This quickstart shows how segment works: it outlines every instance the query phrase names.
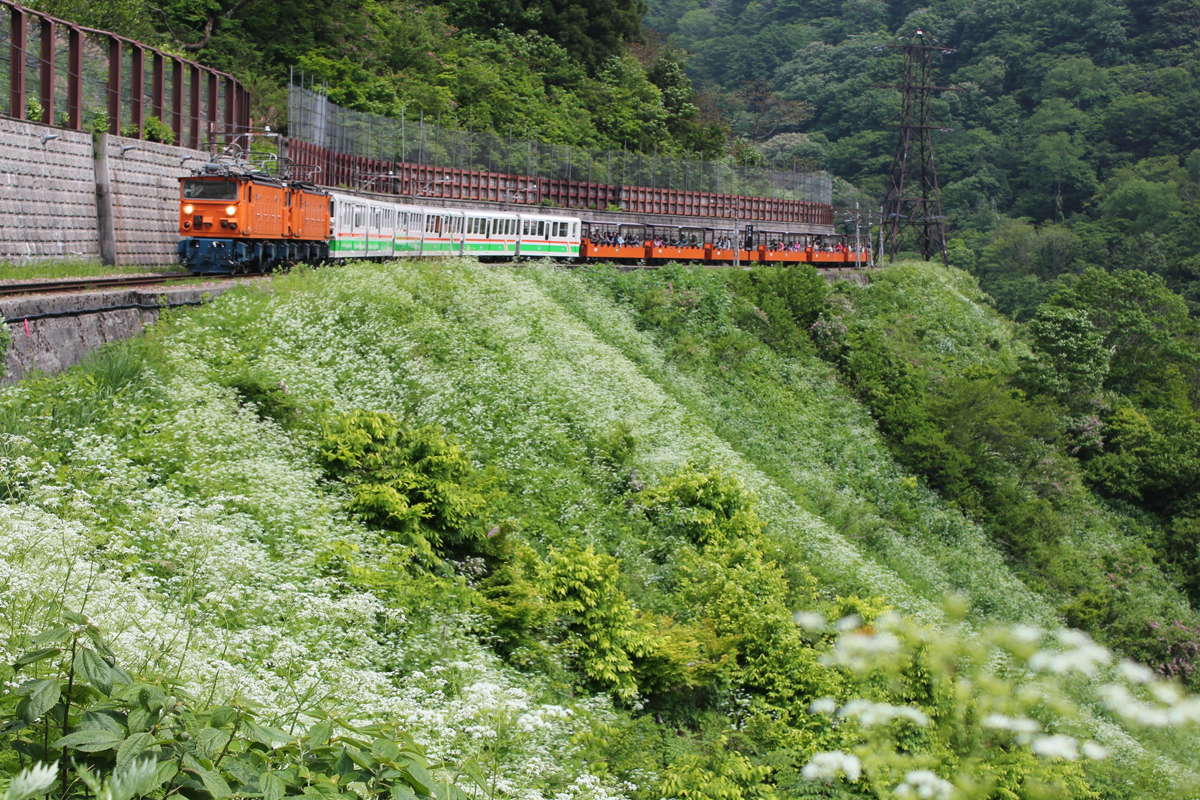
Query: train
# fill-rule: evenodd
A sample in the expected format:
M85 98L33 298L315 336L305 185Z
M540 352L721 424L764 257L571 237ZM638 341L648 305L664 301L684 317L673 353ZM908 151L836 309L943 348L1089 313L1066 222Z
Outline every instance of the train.
M745 266L810 263L819 266L861 266L871 262L868 248L853 246L842 237L756 229L752 224L731 228L600 222L538 208L514 210L493 207L465 208L430 207L391 196L369 195L321 187L218 161L209 163L180 180L179 260L191 273L207 275L263 272L291 264L349 260L466 256L494 262L552 260L573 263L599 261L650 266L679 261Z

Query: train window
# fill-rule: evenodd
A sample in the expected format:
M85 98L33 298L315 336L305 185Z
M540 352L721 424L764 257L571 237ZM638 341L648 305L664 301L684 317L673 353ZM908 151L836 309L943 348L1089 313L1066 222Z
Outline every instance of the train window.
M363 206L354 206L354 215L353 224L355 228L363 226Z
M537 228L537 234L538 238L546 238L546 224L544 220L539 220Z
M571 223L571 231L572 229L571 235L573 238L577 238L579 234L579 222Z
M236 200L238 196L238 185L236 181L230 180L216 180L190 179L182 182L182 191L184 199L219 200Z

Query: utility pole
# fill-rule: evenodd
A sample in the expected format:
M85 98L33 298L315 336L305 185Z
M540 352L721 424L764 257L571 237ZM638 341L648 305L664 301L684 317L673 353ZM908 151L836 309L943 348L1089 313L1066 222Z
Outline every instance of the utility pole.
M902 37L887 47L903 51L904 56L902 80L899 84L885 85L878 88L894 88L902 93L901 113L888 126L899 130L891 174L884 200L881 239L886 229L889 260L893 262L901 247L906 229L915 230L918 250L927 262L938 252L947 266L944 218L942 214L938 181L932 143L932 130L950 130L931 119L931 102L935 92L960 91L957 87L936 86L933 62L934 54L951 55L957 51L943 45L928 33L918 28L911 36Z

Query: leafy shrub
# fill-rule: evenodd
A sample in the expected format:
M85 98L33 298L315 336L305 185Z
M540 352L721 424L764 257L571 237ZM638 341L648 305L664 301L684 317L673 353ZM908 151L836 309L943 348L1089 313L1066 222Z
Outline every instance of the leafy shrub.
M745 538L756 539L761 534L762 524L753 506L753 501L740 479L723 475L719 470L699 471L690 464L686 464L659 484L645 490L637 502L662 538L680 539L702 550L711 546L720 546L728 541Z
M218 377L221 383L237 392L243 404L251 404L260 419L270 419L288 428L295 426L304 410L302 403L285 382L262 367L244 363L227 369Z
M328 474L339 479L351 490L351 510L401 543L412 548L429 563L438 563L444 555L468 552L487 538L480 528L468 526L486 510L489 478L478 475L462 447L435 425L408 428L386 412L353 411L323 423L317 458Z
M591 682L623 699L631 699L637 692L633 659L643 657L649 650L649 631L624 594L618 588L619 564L614 558L597 553L590 545L585 549L573 546L565 550L552 550L538 577L542 595L556 603L566 623L581 670Z
M158 117L151 115L143 119L143 135L146 140L170 145L175 143L175 135L170 125Z
M0 667L4 680L0 709L7 721L0 734L9 754L0 760L11 762L15 753L22 759L78 765L74 774L63 774L61 798L107 797L117 800L149 794L222 800L248 794L270 800L304 796L338 800L384 800L388 798L466 798L455 785L436 786L423 752L397 725L388 723L357 727L327 719L300 725L295 712L288 732L260 722L257 710L240 702L210 707L168 682L133 676L121 668L99 630L80 614L64 612L63 625L32 637L33 649L19 656L12 666ZM111 776L104 788L91 772Z

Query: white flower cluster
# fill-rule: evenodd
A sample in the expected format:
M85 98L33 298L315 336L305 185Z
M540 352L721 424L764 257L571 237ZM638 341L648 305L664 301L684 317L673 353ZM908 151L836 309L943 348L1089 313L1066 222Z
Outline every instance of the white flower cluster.
M911 770L906 773L904 781L894 789L894 795L901 800L951 800L954 795L954 785L929 770Z
M1112 660L1112 653L1102 646L1095 643L1087 634L1080 631L1063 629L1055 632L1055 636L1064 649L1060 650L1041 650L1033 654L1029 661L1029 667L1038 672L1048 672L1061 675L1075 672L1090 676L1095 675L1101 667L1110 664Z
M858 672L877 669L893 657L900 654L902 650L902 643L895 635L885 630L872 633L845 633L837 639L833 652L824 659L824 663L843 667Z
M801 773L804 780L831 783L843 775L849 782L856 782L862 777L862 764L857 756L837 750L828 752L819 752L813 755L802 769Z
M928 715L913 706L874 702L860 698L856 698L844 705L838 713L844 718L855 718L863 727L871 727L887 724L897 719L905 719L922 728L930 723Z
M1106 684L1099 689L1102 700L1108 708L1127 721L1144 726L1166 728L1200 724L1200 696L1185 697L1171 684L1154 684L1151 692L1156 702L1138 699L1128 688L1119 684Z

